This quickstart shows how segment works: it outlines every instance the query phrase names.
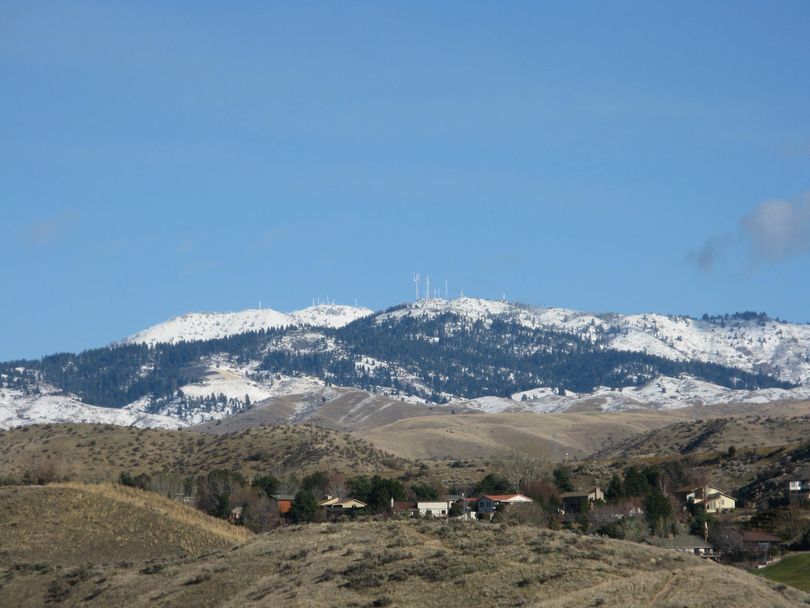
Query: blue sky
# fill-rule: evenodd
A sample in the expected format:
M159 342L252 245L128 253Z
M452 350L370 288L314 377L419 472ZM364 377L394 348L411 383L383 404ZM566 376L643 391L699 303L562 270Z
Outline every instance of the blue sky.
M383 308L413 297L412 270L464 294L597 311L699 314L754 309L796 321L810 321L810 38L810 2L580 2L576 3L222 2L7 2L0 4L0 235L0 360L98 346L185 311L236 310L263 304L283 311L304 307L316 297Z

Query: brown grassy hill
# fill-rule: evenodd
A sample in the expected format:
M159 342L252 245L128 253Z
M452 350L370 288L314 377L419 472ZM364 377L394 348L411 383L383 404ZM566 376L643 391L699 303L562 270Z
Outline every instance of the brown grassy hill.
M0 488L0 564L38 563L69 565L88 562L99 563L176 556L196 556L244 542L252 535L244 528L236 527L156 494L116 485L95 485L72 483L43 486L9 486Z
M286 527L258 537L231 551L217 551L201 559L167 559L144 569L143 565L72 568L49 568L44 572L8 568L0 571L0 605L29 606L57 603L88 606L338 606L418 606L443 608L473 603L489 606L620 606L624 608L663 606L762 607L784 608L805 605L810 595L683 554L640 545L520 526L408 521L380 521Z
M312 432L308 427L294 426L250 428L242 432L223 435L200 434L187 431L150 430L108 425L67 424L32 425L0 432L0 478L20 479L28 472L84 481L101 481L117 479L120 472L145 473L160 471L174 471L184 474L195 474L216 469L226 469L241 472L247 476L274 471L293 471L301 475L319 469L330 469L360 474L369 472L396 473L412 465L385 452L358 438L328 430Z
M810 416L781 417L738 416L679 422L613 443L599 450L594 456L598 458L627 458L725 451L732 447L741 452L747 450L798 443L810 436Z
M304 423L315 418L324 427L347 432L375 428L402 419L446 414L449 410L445 407L429 406L409 403L385 396L354 389L331 387L323 390L271 398L257 403L249 410L223 419L215 423L206 423L193 427L193 430L216 433L240 431L253 426L273 424ZM472 413L476 411L460 404L455 411Z
M356 433L380 448L406 458L446 458L463 459L496 456L508 449L514 448L555 460L582 457L609 443L626 439L683 419L679 412L634 411L613 414L573 413L550 414L518 413L428 416L400 420L394 423Z

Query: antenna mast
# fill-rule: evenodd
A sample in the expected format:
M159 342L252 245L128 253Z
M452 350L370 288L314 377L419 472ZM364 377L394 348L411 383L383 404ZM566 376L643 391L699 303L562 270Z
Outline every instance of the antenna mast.
M418 272L414 272L413 275L413 279L415 286L416 298L415 302L419 300L419 286L420 276Z
M426 277L426 288L425 286L426 298L429 302L431 298L430 287L430 278L428 274Z

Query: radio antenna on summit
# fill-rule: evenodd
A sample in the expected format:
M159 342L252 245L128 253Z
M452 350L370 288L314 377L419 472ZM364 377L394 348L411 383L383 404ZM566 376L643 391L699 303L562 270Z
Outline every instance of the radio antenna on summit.
M426 300L430 301L429 300L431 299L430 286L430 278L428 274L426 277L426 288L425 286Z
M413 279L415 286L416 297L416 301L420 300L419 299L419 287L420 275L418 272L414 272L413 275Z

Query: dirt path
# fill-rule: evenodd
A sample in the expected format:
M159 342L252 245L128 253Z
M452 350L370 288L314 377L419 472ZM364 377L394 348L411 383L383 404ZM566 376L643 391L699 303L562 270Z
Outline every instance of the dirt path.
M667 594L671 588L674 580L677 574L673 572L669 576L661 588L650 600L645 606L645 608L652 608L656 603L656 602Z

